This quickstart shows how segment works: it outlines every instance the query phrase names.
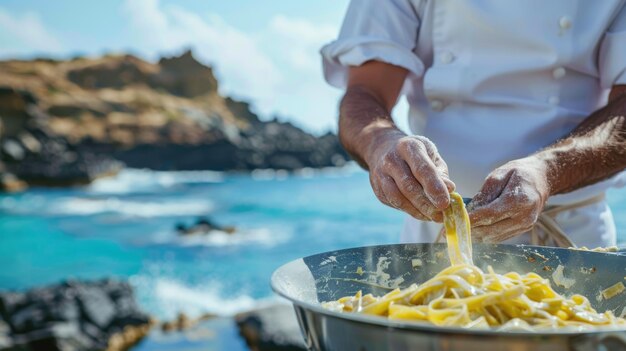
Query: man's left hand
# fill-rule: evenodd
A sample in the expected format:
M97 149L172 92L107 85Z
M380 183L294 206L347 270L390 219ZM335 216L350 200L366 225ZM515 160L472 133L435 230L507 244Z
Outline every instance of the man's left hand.
M479 242L502 242L530 230L535 223L547 200L550 190L545 162L531 156L525 158L512 161L494 170L487 178L482 188L472 201L468 207L472 230L472 237Z

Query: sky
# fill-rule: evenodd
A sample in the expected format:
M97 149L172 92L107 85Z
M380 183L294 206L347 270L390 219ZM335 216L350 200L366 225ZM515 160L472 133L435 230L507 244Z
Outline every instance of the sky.
M342 91L328 85L323 81L319 49L337 36L349 0L273 0L269 1L247 0L120 0L95 1L74 0L5 0L0 2L0 59L43 57L67 58L79 55L96 56L106 53L131 53L154 62L160 57L178 54L187 49L192 49L197 59L212 66L220 83L220 93L251 102L254 110L266 119L277 116L315 133L336 130L337 106ZM393 115L406 114L406 103L395 110ZM406 124L404 116L396 119L404 129Z

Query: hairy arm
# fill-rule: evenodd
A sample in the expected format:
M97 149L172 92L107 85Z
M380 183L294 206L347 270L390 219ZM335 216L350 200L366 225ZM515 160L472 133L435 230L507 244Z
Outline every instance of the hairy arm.
M387 135L405 136L397 127L391 117L391 110L395 106L402 85L407 75L407 71L403 68L375 61L370 61L360 66L350 68L346 92L340 104L339 135L342 144L347 151L363 168L368 169L366 159L378 144L378 140L383 138Z
M408 71L403 68L376 61L371 61L357 67L351 67L349 71L348 86L340 105L339 136L344 147L356 161L370 173L370 182L374 192L380 201L392 207L400 209L419 219L442 221L441 211L449 205L449 191L455 186L448 178L447 167L431 141L421 136L408 136L397 128L391 117L391 111L397 100Z
M626 168L626 86L617 86L612 89L608 105L593 113L568 135L553 144L534 154L524 158L512 161L493 171L487 178L482 188L472 202L470 212L474 236L485 241L498 242L506 240L531 229L550 196L569 192L608 178Z
M547 177L551 195L566 193L608 178L623 170L626 166L626 86L615 86L612 91L607 106L597 111L581 123L570 135L536 154L537 158L544 161L547 167Z

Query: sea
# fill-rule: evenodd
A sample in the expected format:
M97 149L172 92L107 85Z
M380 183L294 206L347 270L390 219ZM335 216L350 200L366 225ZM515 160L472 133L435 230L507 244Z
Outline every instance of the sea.
M32 188L24 193L0 195L0 290L21 290L69 279L93 279L112 277L127 279L134 287L141 307L161 319L172 319L181 311L191 316L207 312L227 316L276 300L270 288L270 275L279 266L297 258L321 252L359 246L396 243L403 224L404 215L379 203L371 191L367 173L353 165L338 169L304 170L290 174L283 171L255 171L250 174L237 174L206 171L180 172L164 172L135 169L126 169L114 177L97 180L88 186L69 188ZM192 225L198 218L207 217L220 225L236 227L237 233L214 232L206 236L180 236L175 229L177 225ZM626 189L613 189L607 194L617 223L620 244L626 244Z

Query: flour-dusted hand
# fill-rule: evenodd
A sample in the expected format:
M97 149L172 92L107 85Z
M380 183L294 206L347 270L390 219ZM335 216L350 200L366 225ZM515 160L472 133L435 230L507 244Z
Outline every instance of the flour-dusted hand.
M500 242L511 238L530 230L535 223L549 196L550 189L547 177L547 168L544 162L531 156L526 158L512 161L496 169L488 176L482 188L469 205L469 214L472 225L472 237L478 241L489 242Z
M408 136L398 131L391 131L378 138L376 145L372 150L366 160L369 167L371 185L376 195L380 201L394 208L400 209L420 220L442 221L442 212L450 203L449 192L454 189L454 184L449 180L447 165L439 155L435 146L431 141L424 137L416 136Z

